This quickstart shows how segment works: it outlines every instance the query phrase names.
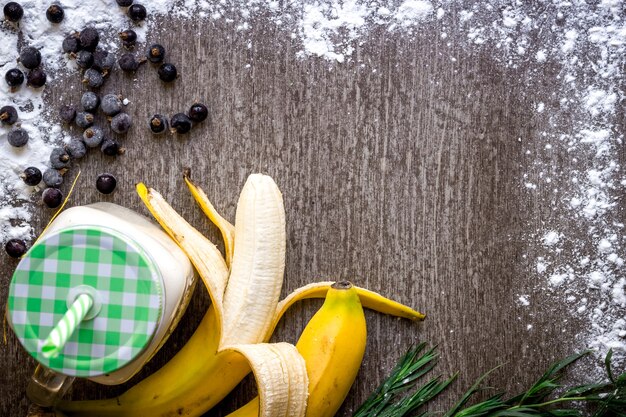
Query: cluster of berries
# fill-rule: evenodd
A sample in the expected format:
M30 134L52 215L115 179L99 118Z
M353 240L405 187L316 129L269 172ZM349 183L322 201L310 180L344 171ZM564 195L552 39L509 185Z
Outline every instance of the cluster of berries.
M42 58L40 52L36 48L30 47L25 47L21 50L18 62L22 65L24 69L28 70L26 76L23 70L17 67L9 69L5 74L5 80L11 91L14 91L22 85L26 79L27 86L35 88L39 88L45 85L47 78L45 71L41 67ZM4 5L3 11L6 20L18 25L24 14L24 9L18 2L10 2ZM54 24L60 24L64 17L64 10L59 4L53 4L47 9L46 14L47 20Z
M148 61L159 66L157 72L159 77L162 81L167 83L175 81L178 76L178 71L175 65L164 61L166 52L164 47L159 44L153 44L148 49L145 57L138 58L131 52L126 53L121 56L118 61L119 67L126 72L133 73L138 70L141 65ZM120 33L120 37L125 47L129 49L133 47L136 40L136 35L134 31L130 30L126 30Z
M46 187L42 193L42 203L51 208L57 208L62 204L64 196L60 188L71 161L84 157L88 149L99 147L103 154L110 156L123 154L124 150L115 139L107 137L102 128L94 124L97 110L101 111L109 121L111 130L119 134L126 134L132 125L132 117L123 111L122 97L115 94L106 94L102 97L95 92L89 91L82 95L79 107L69 105L61 106L59 114L61 120L68 125L73 124L83 130L82 138L73 138L68 143L53 150L50 156L50 168L42 172L36 167L28 167L19 175L28 186L38 186L43 181ZM117 59L115 55L99 47L100 35L94 27L86 27L82 31L69 33L63 41L62 48L83 72L82 83L90 89L100 89L117 64L122 71L134 73L143 64L148 61L156 66L159 78L164 82L172 82L179 76L176 66L165 61L166 49L160 44L153 44L147 50L145 56L138 58L131 52L126 52ZM25 69L30 70L27 75L19 68L10 69L5 75L5 80L13 92L26 81L28 86L38 88L45 85L47 76L41 67L42 59L40 51L28 46L21 49L18 61ZM148 125L152 133L159 134L169 130L173 133L186 134L195 125L207 119L209 115L207 105L195 102L186 113L175 113L169 121L164 115L156 114L150 118ZM13 127L7 136L9 144L15 147L25 146L29 139L28 133L18 122L18 112L15 107L8 105L0 108L0 124ZM129 0L116 0L119 6L127 8L127 14L133 22L143 21L147 16L146 7ZM103 194L114 192L117 182L112 174L101 174L96 180L96 188ZM15 2L9 2L4 7L4 15L8 21L18 24L24 14L22 6ZM26 244L21 239L11 239L4 247L10 256L19 257L26 252ZM135 48L138 36L134 30L128 29L118 33L123 45L128 50ZM63 7L54 3L46 12L47 19L54 24L60 24L64 17Z
M183 113L177 113L172 116L169 124L171 132L181 134L188 133L194 125L207 119L208 115L208 109L204 104L198 103L193 103L187 114ZM162 114L154 114L149 121L149 126L153 134L160 134L164 132L168 129L168 121Z
M42 174L38 168L34 167L27 167L21 175L25 183L32 186L38 186L42 180L49 187L44 190L42 194L42 201L49 207L55 208L61 205L63 201L63 194L57 187L61 185L63 181L63 177L59 171L52 169L48 169ZM27 250L27 246L25 240L13 238L7 241L5 245L5 251L10 257L18 258L25 254ZM96 187L102 194L108 194L114 191L117 181L113 175L106 173L99 175L96 180Z

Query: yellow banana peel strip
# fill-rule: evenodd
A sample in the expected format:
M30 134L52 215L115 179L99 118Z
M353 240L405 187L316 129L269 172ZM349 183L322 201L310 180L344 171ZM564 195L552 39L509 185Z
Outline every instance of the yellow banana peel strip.
M365 307L385 314L405 318L415 321L423 320L425 315L412 309L407 306L385 297L375 292L359 287L354 286L364 308ZM272 324L271 331L268 336L268 339L284 314L292 305L301 300L313 298L324 298L333 283L332 281L324 281L306 285L295 290L278 303L273 319Z
M153 189L147 187L142 182L136 185L137 193L153 216L162 227L186 254L199 272L204 283L214 304L221 306L223 302L223 295L227 284L229 271L227 265L217 247L196 229L192 226L169 205L160 194Z
M215 208L204 191L200 188L185 174L184 177L186 184L192 195L204 213L216 227L220 230L224 242L226 263L229 267L232 263L232 258L234 249L235 235L235 227L223 217L221 215Z

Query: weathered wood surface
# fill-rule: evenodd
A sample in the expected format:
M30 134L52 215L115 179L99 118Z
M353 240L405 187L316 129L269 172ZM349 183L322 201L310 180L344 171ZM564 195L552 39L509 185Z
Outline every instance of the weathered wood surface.
M284 294L313 280L348 279L428 313L428 319L420 325L368 312L368 347L361 373L339 416L347 416L381 380L407 348L420 340L439 345L442 358L438 371L446 375L461 370L459 380L438 404L448 404L479 375L497 364L506 364L492 379L492 386L514 389L531 382L551 360L569 353L563 346L577 332L576 325L562 330L549 315L533 318L537 331L527 332L525 319L538 311L535 306L521 308L514 300L528 279L524 231L550 213L539 193L531 201L521 187L523 148L517 137L530 137L536 128L531 103L550 92L548 85L535 92L520 81L524 68L509 71L493 61L489 50L465 48L461 42L446 46L434 24L426 25L413 37L373 30L354 56L366 63L333 64L317 58L297 59L296 45L275 30L258 25L244 35L228 24L199 22L166 23L168 30L152 37L166 45L171 61L177 64L182 77L172 86L163 88L153 67L143 66L135 79L116 72L101 91L121 92L131 100L129 108L137 123L123 140L128 152L114 161L94 152L72 168L70 178L81 168L82 175L70 204L81 205L105 199L146 213L134 191L134 183L142 179L162 193L190 221L217 241L218 235L183 189L182 168L192 167L193 176L226 216L233 220L237 196L248 174L259 171L273 175L283 192L287 211L288 249ZM10 331L0 351L0 416L23 416L28 405L23 393L34 365ZM185 137L152 137L143 121L154 112L169 114L185 110L197 98L211 107L211 121ZM174 336L137 378L147 375L167 361L191 334L207 306L207 298L200 289ZM320 302L311 300L292 309L280 327L276 339L294 340ZM81 92L76 74L70 81L77 89L49 88L48 102L53 106L78 101ZM121 392L125 387L106 388L82 381L73 389L76 398L102 398ZM248 381L208 415L221 416L248 398L253 384ZM117 192L105 198L96 192L94 184L97 173L112 172L119 180ZM6 301L9 279L16 262L0 254L0 300ZM38 210L38 231L51 215L44 208ZM185 33L203 33L203 37L186 37ZM449 37L461 36L449 27ZM568 160L561 158L562 169L567 169Z

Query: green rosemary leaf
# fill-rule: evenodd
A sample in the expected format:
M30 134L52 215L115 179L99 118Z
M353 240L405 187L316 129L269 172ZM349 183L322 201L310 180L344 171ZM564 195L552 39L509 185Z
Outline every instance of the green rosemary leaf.
M612 348L610 348L605 358L604 364L605 364L606 371L610 381L614 383L616 383L615 379L614 379L611 367L611 360L613 353Z
M488 377L491 373L498 369L501 365L492 369L481 376L477 380L473 385L453 407L451 410L446 413L443 417L447 417L456 416L457 414L473 395L481 390L480 385L484 379Z
M390 375L359 408L355 413L353 417L373 417L380 416L388 407L398 403L398 397L403 393L415 386L419 378L430 372L435 365L438 356L433 348L423 353L426 343L421 343L407 352L399 361L392 371ZM420 399L416 396L415 401Z
M584 351L582 353L571 355L562 360L557 362L550 366L546 372L524 393L512 398L509 401L518 405L541 402L557 388L560 386L555 383L560 377L559 373L565 368L576 361L590 353L592 351Z
M592 384L577 386L569 389L562 394L562 397L573 397L590 396L597 393L604 393L610 390L613 384L609 383L595 383L597 384Z
M484 401L454 412L454 417L480 417L490 415L499 411L504 410L507 406L502 399L502 394L498 394ZM479 391L473 388L478 386L475 384L464 396L462 400L465 400L468 393L471 395Z
M448 387L456 378L458 374L456 374L448 379L440 382L440 377L437 377L431 380L412 394L403 398L398 402L390 404L385 410L377 415L380 417L408 417L435 397Z

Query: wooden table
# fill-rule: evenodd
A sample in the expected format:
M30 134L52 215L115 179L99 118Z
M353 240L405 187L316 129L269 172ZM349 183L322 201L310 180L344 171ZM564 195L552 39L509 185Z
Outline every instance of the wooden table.
M471 48L439 38L437 23L427 23L411 37L374 29L354 52L353 61L339 65L320 58L296 58L299 46L269 25L262 25L262 16L249 32L239 32L225 22L162 22L168 28L149 40L163 43L182 76L171 86L163 86L150 64L142 67L135 78L116 71L100 91L121 93L130 100L128 110L136 120L133 129L121 140L128 151L114 160L95 151L72 166L68 179L83 171L71 201L72 206L108 200L148 214L133 189L141 179L162 193L185 217L217 243L219 236L184 189L181 170L190 166L193 176L225 216L233 221L239 192L248 174L259 171L273 176L284 194L287 217L287 261L283 294L312 281L346 279L412 306L429 315L421 325L367 311L369 331L367 352L360 374L339 416L348 416L392 368L398 358L413 344L422 341L438 345L441 356L438 372L446 375L461 371L458 381L436 404L439 409L453 402L481 373L497 365L505 364L491 379L491 385L517 391L537 377L548 363L570 353L568 343L578 331L576 322L563 329L553 324L562 316L541 310L542 294L536 293L531 307L521 307L516 298L529 285L532 249L525 233L552 214L544 198L551 190L524 191L522 174L536 175L524 151L537 145L517 138L530 138L547 123L534 117L533 104L551 95L550 82L535 90L521 82L527 67L508 69L496 62L489 48ZM0 416L23 416L27 407L24 391L34 364L8 329L7 342L0 351ZM81 381L74 388L75 398L111 397L160 367L186 342L209 303L200 285L185 316L168 343L134 380L124 386L107 388ZM209 104L212 119L185 136L152 136L146 125L149 114L184 112L195 99ZM274 340L293 341L321 302L308 300L289 311ZM55 108L64 103L78 103L82 91L76 73L68 79L73 88L49 87L46 101ZM247 400L253 381L249 379L208 416L220 416ZM117 176L118 188L111 196L102 196L94 189L95 177L105 171ZM0 259L0 300L6 301L9 280L16 263L2 252ZM40 231L52 213L46 208L36 208L36 231ZM449 39L461 36L459 27L447 27ZM557 154L554 159L566 171L570 162ZM526 330L532 315L533 331Z

